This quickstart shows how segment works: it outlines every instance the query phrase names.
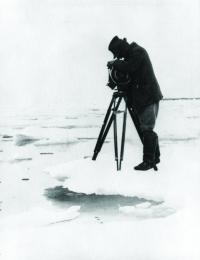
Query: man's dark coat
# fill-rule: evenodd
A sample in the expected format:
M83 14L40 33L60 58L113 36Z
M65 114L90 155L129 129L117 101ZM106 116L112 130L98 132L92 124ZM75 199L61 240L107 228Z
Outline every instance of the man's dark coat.
M147 106L151 104L155 103L159 101L163 98L159 85L155 76L151 62L149 56L147 52L144 48L133 42L129 46L124 57L124 61L120 60L115 60L114 67L118 70L129 73L132 79L132 82L127 91L128 100L129 104L136 108L140 112Z

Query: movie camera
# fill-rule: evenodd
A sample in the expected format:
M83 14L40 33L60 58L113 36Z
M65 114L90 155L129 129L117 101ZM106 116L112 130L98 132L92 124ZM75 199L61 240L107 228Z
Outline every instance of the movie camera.
M119 70L115 67L115 63L118 62L123 63L124 61L119 59L115 59L113 60L108 62L107 64L108 72L109 76L107 86L108 86L112 89L116 89L115 88L119 91L124 91L126 90L129 85L130 87L131 80L131 76L126 72L121 71Z

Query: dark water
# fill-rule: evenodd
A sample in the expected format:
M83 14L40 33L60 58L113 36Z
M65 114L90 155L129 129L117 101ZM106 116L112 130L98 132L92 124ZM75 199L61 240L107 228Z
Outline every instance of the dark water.
M81 206L80 213L92 213L97 214L95 213L111 214L109 215L115 214L119 214L119 207L124 206L134 206L134 205L146 202L150 202L152 206L157 205L162 203L162 201L158 201L148 200L143 198L139 198L135 196L134 197L118 195L106 195L88 194L75 192L61 186L57 186L55 187L46 189L44 195L48 199L54 202L57 206L68 207L72 206L77 205Z

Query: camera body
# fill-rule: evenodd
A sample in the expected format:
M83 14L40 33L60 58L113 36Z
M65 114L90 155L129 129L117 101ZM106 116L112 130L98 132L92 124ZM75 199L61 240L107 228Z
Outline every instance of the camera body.
M108 71L109 74L107 86L109 86L112 90L117 88L117 90L122 91L126 91L131 82L131 78L129 74L125 72L120 71L115 68L114 64L116 60L112 60L107 63ZM122 60L121 60L122 62L124 61Z

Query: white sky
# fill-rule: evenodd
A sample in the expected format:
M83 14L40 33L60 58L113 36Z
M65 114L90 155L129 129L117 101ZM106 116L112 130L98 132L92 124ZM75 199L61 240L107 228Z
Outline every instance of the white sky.
M5 106L17 109L28 107L47 108L50 104L61 108L70 105L78 106L85 104L89 105L106 106L113 92L105 86L107 82L107 73L106 64L108 60L112 59L112 55L108 52L107 47L112 37L117 34L121 37L126 37L129 42L134 41L146 48L149 54L162 90L165 97L189 97L200 96L200 48L200 6L198 0L123 0L10 0L0 0L0 88L1 92L0 99L0 107Z

